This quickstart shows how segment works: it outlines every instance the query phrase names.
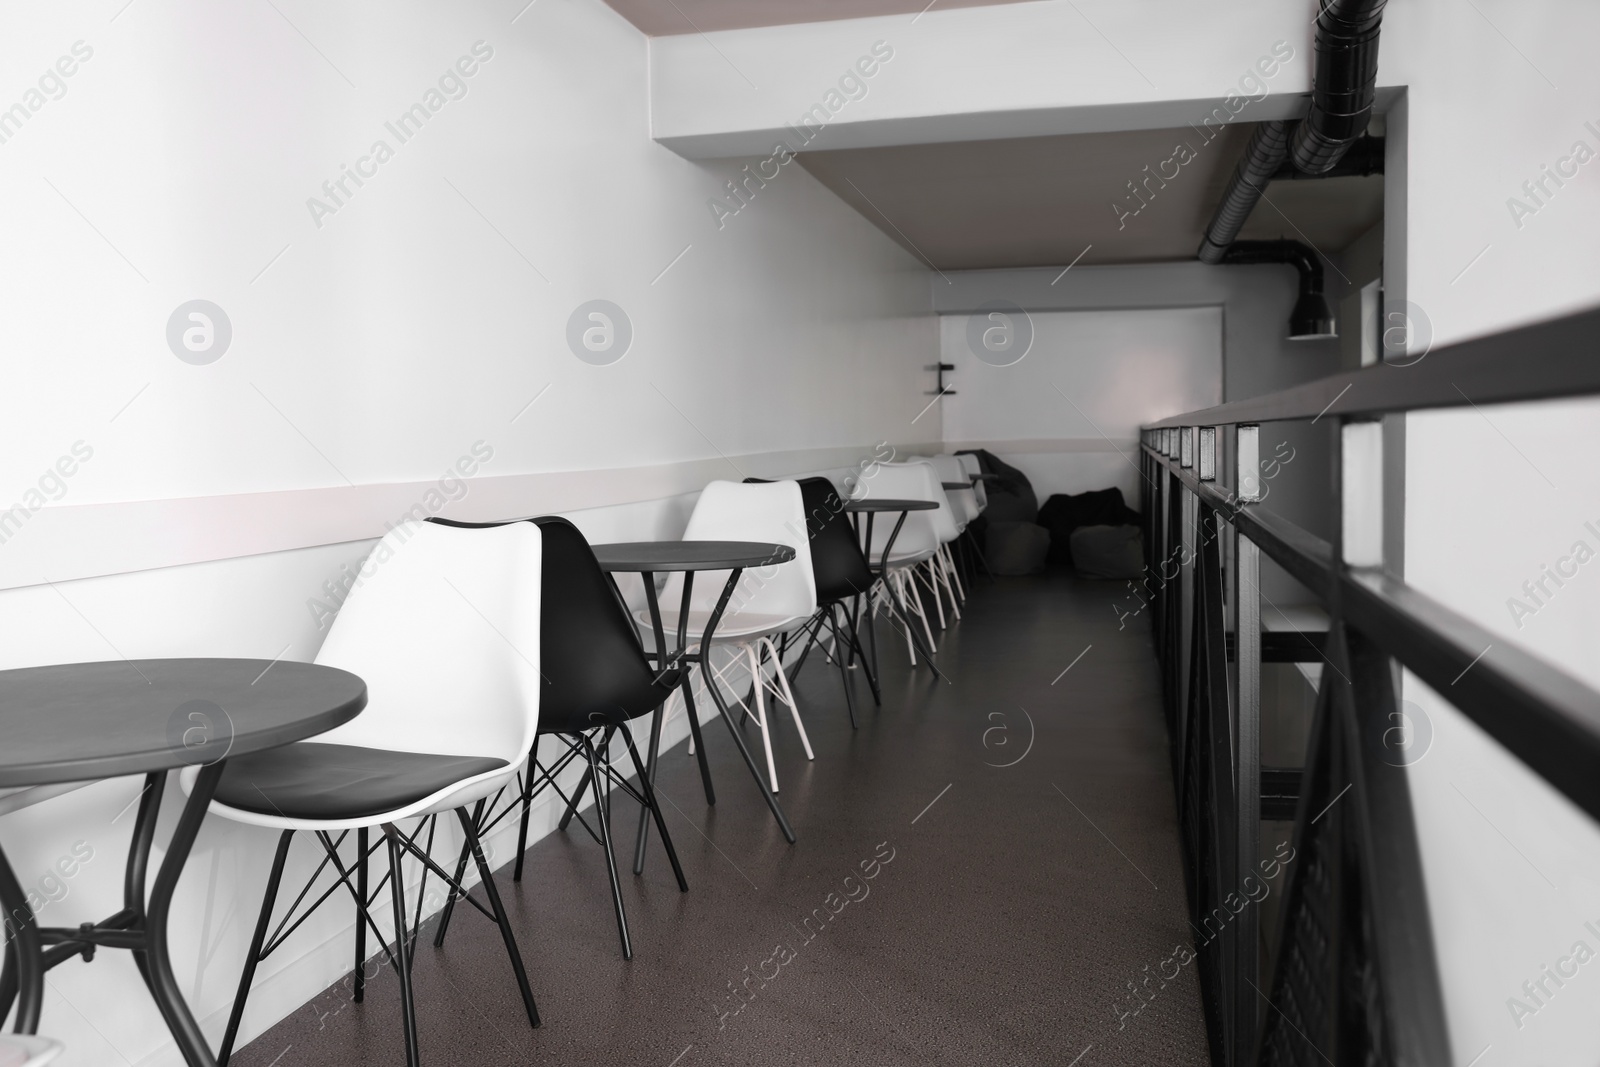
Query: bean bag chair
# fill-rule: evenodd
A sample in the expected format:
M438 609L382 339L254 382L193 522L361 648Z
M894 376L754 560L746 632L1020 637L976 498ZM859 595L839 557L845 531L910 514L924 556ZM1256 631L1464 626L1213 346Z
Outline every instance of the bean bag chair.
M1079 527L1070 534L1071 559L1078 574L1086 578L1109 579L1137 579L1144 572L1144 557L1140 527L1129 525L1088 525Z
M1044 569L1050 546L1050 532L1033 522L1007 521L994 521L989 523L985 543L985 554L991 572L996 575L1025 575L1039 573Z

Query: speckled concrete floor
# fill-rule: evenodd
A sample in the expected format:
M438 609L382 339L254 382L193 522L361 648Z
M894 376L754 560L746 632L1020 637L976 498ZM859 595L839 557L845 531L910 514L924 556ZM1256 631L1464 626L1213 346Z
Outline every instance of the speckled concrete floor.
M469 911L461 912L445 948L422 947L414 974L425 1064L616 1064L685 1067L713 1064L1022 1065L1185 1065L1209 1063L1195 967L1165 963L1190 944L1155 662L1142 618L1118 630L1114 585L1054 576L978 583L964 619L938 638L949 685L908 669L903 647L883 637L884 701L875 711L863 678L858 683L861 729L850 731L837 676L814 657L796 683L817 759L808 764L791 728L778 727L781 797L800 840L787 846L758 797L723 727L712 724L706 736L720 803L707 808L693 761L681 747L663 757L659 784L691 891L680 895L655 843L643 877L623 876L636 958L620 959L601 852L581 831L552 835L530 849L523 883L500 877L545 1025L528 1028L495 929ZM335 1013L300 1010L234 1056L238 1067L344 1067L403 1063L396 980L387 969L370 984L366 1002ZM632 826L635 809L617 801L617 827Z

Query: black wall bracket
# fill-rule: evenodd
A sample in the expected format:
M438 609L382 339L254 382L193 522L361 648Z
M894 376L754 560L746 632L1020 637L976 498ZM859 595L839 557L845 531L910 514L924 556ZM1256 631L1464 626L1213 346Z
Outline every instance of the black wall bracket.
M926 393L925 395L938 396L956 395L955 391L946 387L944 381L944 374L949 371L955 371L955 364L941 363L929 365L924 369L937 371L937 383L938 387L935 391Z

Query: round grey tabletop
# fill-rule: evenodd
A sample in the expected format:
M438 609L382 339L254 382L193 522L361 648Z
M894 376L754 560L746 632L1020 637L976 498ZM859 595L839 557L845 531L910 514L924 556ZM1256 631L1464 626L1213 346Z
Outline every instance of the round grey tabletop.
M715 570L764 566L789 562L796 557L795 549L787 545L760 542L686 540L682 541L631 542L594 545L592 549L602 569L608 572L659 572Z
M251 659L185 658L76 663L0 671L0 787L29 786L99 779L167 770L276 747L322 733L351 719L368 703L365 681L348 671L308 663Z
M865 513L901 512L935 510L939 507L937 502L921 500L901 499L870 499L847 501L844 506L844 512Z

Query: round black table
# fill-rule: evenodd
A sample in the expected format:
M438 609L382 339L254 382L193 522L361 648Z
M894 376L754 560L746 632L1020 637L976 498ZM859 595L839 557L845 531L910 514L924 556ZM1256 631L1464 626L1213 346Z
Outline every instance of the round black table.
M307 663L245 659L152 659L80 663L0 671L0 787L45 785L145 774L126 867L123 910L100 922L72 928L39 928L10 864L0 851L0 898L11 929L0 986L0 1019L20 993L16 1032L32 1034L37 1029L45 971L77 955L89 960L101 946L129 950L188 1065L214 1067L216 1062L173 977L167 942L170 901L227 758L280 746L327 731L353 718L367 705L366 683L350 672ZM194 764L201 767L147 895L147 868L167 772Z
M888 559L894 543L909 513L915 511L938 510L938 502L916 499L866 498L847 501L843 510L850 515L858 537L863 536L859 516L866 515L863 549L870 568L874 517L881 513L897 513L898 517L881 553L876 572L890 593L889 602L894 613L899 616L908 636L921 653L936 676L944 678L933 661L931 648L925 647L911 622L908 604L903 606L893 594L892 585L888 581ZM874 637L872 644L874 674L877 670L876 657L876 642Z
M795 548L777 543L725 541L662 541L602 544L592 547L597 560L607 573L629 572L641 574L652 626L657 667L665 673L675 663L698 663L712 699L787 841L797 840L783 810L768 786L734 722L710 672L710 650L714 633L745 568L788 563L796 558ZM689 654L687 629L695 572L729 570L730 572L694 655ZM655 585L656 573L683 572L676 651L668 652ZM715 796L694 703L690 673L684 669L680 682L707 802L715 805ZM647 758L647 771L653 785L665 704L653 714ZM634 871L642 872L649 824L647 811L641 808ZM571 815L588 781L586 776L568 806Z

